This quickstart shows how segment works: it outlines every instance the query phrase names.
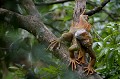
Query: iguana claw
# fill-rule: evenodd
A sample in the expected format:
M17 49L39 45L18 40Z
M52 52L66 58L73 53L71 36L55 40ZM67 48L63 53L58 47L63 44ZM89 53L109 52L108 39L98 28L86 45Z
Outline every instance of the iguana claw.
M69 67L71 64L72 68L72 71L76 69L76 64L79 64L76 60L75 58L70 58L70 62Z
M61 43L60 45L60 40L58 39L56 40L54 40L50 42L50 44L47 49L50 49L48 50L53 51L55 49L60 49Z
M86 73L87 71L87 75L93 74L95 71L93 68L94 67L89 66L88 67L84 67L85 71Z

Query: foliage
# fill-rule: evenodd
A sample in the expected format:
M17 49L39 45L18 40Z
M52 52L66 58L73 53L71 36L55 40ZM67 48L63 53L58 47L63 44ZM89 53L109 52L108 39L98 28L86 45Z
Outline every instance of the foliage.
M113 22L106 24L101 30L97 30L99 31L98 35L99 34L101 38L100 39L96 38L95 37L96 42L94 42L93 46L97 53L96 52L97 56L97 60L96 67L97 67L96 71L100 72L100 74L107 79L119 79L120 77L119 72L120 74L120 56L119 58L120 54L120 27L119 27L120 25Z

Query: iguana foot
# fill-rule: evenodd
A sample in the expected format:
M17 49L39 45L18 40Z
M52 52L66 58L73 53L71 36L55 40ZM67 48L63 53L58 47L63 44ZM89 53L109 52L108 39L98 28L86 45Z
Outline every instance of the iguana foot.
M70 62L69 67L71 64L72 68L72 71L76 69L76 64L79 64L76 60L75 58L70 58Z
M50 44L47 49L50 49L48 50L53 51L55 49L59 49L61 45L60 42L60 40L58 39L56 40L54 40L50 42Z
M85 64L85 60L82 56L80 59L79 57L76 61L80 64Z
M84 67L85 71L86 73L87 71L87 75L93 74L95 71L93 68L94 67L89 66L88 67Z

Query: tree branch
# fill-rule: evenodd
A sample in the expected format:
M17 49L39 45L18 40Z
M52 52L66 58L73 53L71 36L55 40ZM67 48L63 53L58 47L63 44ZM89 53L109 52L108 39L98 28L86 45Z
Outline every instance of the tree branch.
M35 3L36 6L47 6L55 4L59 4L71 1L75 1L73 0L62 0L60 1L56 1L47 3L43 2L39 3Z
M38 40L39 41L45 41L45 43L49 44L52 40L57 39L55 35L40 21L38 17L34 16L29 16L31 15L25 16L21 15L11 11L4 9L0 8L0 21L4 21L13 25L15 26L13 27L19 26L17 27L22 28L33 34ZM54 51L58 53L54 53L55 57L57 54L57 58L59 55L59 58L63 60L67 65L69 61L69 57L68 53L67 48L64 44L63 46L62 44L61 49L57 50ZM16 24L17 22L17 26Z
M15 23L16 22L16 18L23 18L24 16L19 14L15 12L10 11L6 9L0 8L0 21L4 21L8 23ZM19 23L18 22L18 24L19 24Z
M100 12L107 3L111 1L109 0L104 0L101 4L100 6L96 7L92 10L90 10L90 11L85 13L86 15L91 16L96 13ZM35 3L36 6L47 6L55 4L59 4L71 1L75 1L73 0L62 0L60 1L56 1L48 3L43 2L41 3ZM89 1L85 2L88 4L98 6L94 3L96 2ZM74 17L75 17L75 16L74 15ZM112 17L111 16L111 18L112 18Z
M106 13L113 21L115 21L119 20L118 17L113 16L116 15L112 13L107 11L106 9L102 9L102 11ZM90 1L87 1L87 4L89 4L94 7L95 7L99 6L94 2ZM101 21L101 22L105 22L103 21L105 20ZM99 22L98 20L97 22Z
M92 10L88 12L84 13L89 16L90 16L101 11L105 5L109 2L111 1L109 0L104 0L101 4L100 6L96 7Z
M61 0L59 1L55 1L47 3L46 2L36 3L34 4L37 6L47 6L55 4L62 4L66 2L74 1L76 0ZM96 2L89 1L85 2L88 4L92 4L92 5Z
M107 0L101 3L102 7L100 9L99 7L101 6L97 7L98 5L96 3L91 1L87 1L86 3L92 5L90 6L96 7L94 9L88 12L85 13L88 14L90 16L98 12L102 10L112 19L115 21L120 19L116 18L114 18L113 14L110 13L106 10L102 8L109 2L107 1L111 1L109 0ZM41 3L35 3L36 6L47 6L55 4L59 4L71 1L75 1L73 0L62 0L60 1L56 1L48 3L43 2ZM98 10L99 8L99 11ZM95 12L95 10L96 10L96 11Z
M20 0L20 2L25 9L29 15L33 15L39 17L40 19L40 15L34 4L31 0L30 1L28 0Z
M108 10L103 9L103 10L109 17L115 21L119 20L119 18L114 16L112 13L107 11Z

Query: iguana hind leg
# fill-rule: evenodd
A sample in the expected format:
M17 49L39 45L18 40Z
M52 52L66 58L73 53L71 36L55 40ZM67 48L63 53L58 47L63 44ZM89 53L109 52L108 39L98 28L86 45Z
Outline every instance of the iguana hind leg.
M81 47L80 50L78 52L78 59L77 60L79 64L85 64L85 52Z

